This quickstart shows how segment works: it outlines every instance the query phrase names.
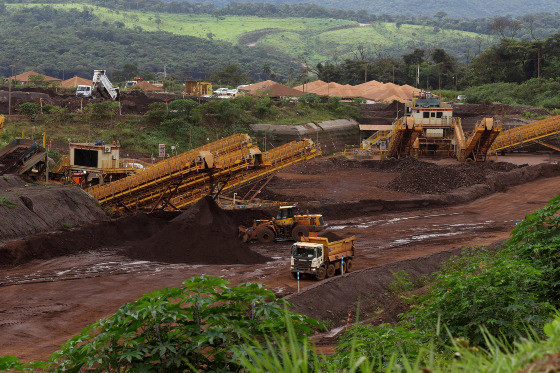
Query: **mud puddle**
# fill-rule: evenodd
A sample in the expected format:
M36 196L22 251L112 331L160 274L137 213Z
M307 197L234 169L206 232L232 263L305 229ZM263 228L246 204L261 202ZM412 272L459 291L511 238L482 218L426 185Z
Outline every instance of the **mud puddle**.
M439 214L419 215L408 216L398 217L383 219L370 220L362 221L359 220L351 221L349 223L337 225L337 224L327 226L329 230L339 230L349 228L360 228L362 229L380 225L384 225L395 224L404 221L418 219L425 219L449 216L462 215L462 213L457 212L453 213L443 213Z
M37 283L65 281L108 276L143 273L147 276L155 276L165 271L194 271L201 276L214 274L216 268L212 265L192 264L174 264L151 261L133 260L118 254L121 249L106 249L99 251L91 251L67 257L69 265L79 263L81 265L65 267L63 263L53 264L56 268L47 268L26 273L0 276L0 287ZM274 268L279 260L285 260L280 257L276 257L271 261L265 263L263 267L251 269L252 274L257 280L267 277L270 270ZM239 266L231 265L221 267L219 275L225 277L233 277L238 271Z

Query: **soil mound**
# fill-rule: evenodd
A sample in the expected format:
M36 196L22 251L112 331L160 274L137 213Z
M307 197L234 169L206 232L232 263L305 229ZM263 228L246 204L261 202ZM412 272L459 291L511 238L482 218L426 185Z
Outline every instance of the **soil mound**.
M125 252L128 256L137 259L159 261L171 263L213 264L253 264L266 262L268 258L252 251L237 238L238 227L216 203L211 197L205 197L198 202L189 209L174 219L163 229L136 247L130 248Z
M327 238L329 241L330 242L338 241L343 239L345 237L340 236L333 232L329 232L331 231L327 232L323 232L319 234L319 237Z
M419 161L415 159L410 158L400 165L394 168L402 173L387 185L387 189L403 192L417 194L437 194L446 193L461 187L471 186L477 184L484 184L488 175L510 171L518 167L515 165L503 162L491 163L462 163L450 166L441 166L431 163Z
M46 259L109 246L113 246L132 241L146 239L156 232L160 231L168 222L163 218L151 216L141 213L114 220L100 222L77 228L54 232L37 234L25 239L9 241L0 246L0 265L19 265L34 259Z

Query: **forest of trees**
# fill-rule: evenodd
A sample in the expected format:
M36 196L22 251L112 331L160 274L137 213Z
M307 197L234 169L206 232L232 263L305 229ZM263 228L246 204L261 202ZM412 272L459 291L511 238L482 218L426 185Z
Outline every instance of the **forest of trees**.
M392 3L390 8L378 7L371 10L356 8L340 8L356 2L338 3L338 7L326 7L307 1L303 3L263 2L216 0L212 2L200 2L153 0L90 0L86 3L118 10L135 10L168 13L193 14L211 14L219 16L231 15L269 17L282 17L330 18L356 21L361 23L382 22L396 22L429 26L444 29L451 29L520 38L541 38L550 36L560 29L559 3L550 1L550 6L539 7L532 3L523 7L516 6L510 2L501 7L499 12L494 15L478 14L471 10L466 16L460 16L441 4L432 4L436 9L427 15L416 11L408 14L400 11L390 12L399 7ZM9 0L5 3L38 3L42 4L73 3L69 0ZM422 3L421 9L429 8L426 3ZM462 2L463 6L467 7L466 3ZM495 2L491 4L500 7ZM485 1L484 6L490 5ZM517 14L514 18L511 13Z
M50 7L26 8L9 12L0 8L0 21L3 26L0 30L0 76L9 76L16 57L19 61L18 72L32 70L56 77L90 76L95 66L104 67L110 74L128 64L135 65L139 70L149 72L162 72L166 66L166 71L183 80L186 73L193 79L207 79L213 71L230 64L239 64L251 76L258 78L264 64L268 64L277 74L285 79L294 79L301 69L294 61L278 52L273 53L257 47L234 46L230 43L187 36L182 36L161 32L151 32L122 28L115 24L102 22L89 11L61 11Z

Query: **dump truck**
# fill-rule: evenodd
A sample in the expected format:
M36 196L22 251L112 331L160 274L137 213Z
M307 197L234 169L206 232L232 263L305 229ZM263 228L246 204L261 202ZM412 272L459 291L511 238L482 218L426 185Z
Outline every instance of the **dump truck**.
M269 243L275 240L291 240L300 241L302 237L306 236L311 232L317 232L325 228L323 217L321 214L309 214L303 215L297 214L297 207L293 205L289 206L280 206L277 217L269 220L254 220L252 227L239 226L239 236L245 243L256 239L264 243Z
M338 273L346 273L351 271L355 254L355 236L347 237L332 242L326 237L310 236L308 237L303 237L301 241L293 244L291 248L291 264L290 269L293 276L297 278L298 273L314 276L318 280L322 280L327 277L331 277Z
M93 87L91 97L98 96L115 100L119 98L120 93L118 87L114 87L108 78L105 70L94 70L94 74L92 79L93 83Z

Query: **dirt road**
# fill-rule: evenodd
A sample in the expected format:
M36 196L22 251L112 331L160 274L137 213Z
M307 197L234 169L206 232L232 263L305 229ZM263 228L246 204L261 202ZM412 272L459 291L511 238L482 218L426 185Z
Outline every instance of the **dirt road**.
M276 243L271 245L253 244L255 250L274 259L264 264L254 265L202 265L168 264L132 260L119 255L119 248L109 248L46 260L36 260L21 266L0 270L0 334L0 355L15 355L25 359L45 359L67 339L98 318L110 315L121 305L157 288L176 286L189 277L196 275L219 275L234 283L253 281L267 283L279 296L295 292L297 285L289 273L287 260L290 243ZM380 265L460 246L488 244L506 238L512 227L528 213L542 206L553 196L557 194L560 177L553 177L514 187L503 193L497 193L467 204L446 208L373 215L342 221L329 221L330 227L339 234L356 234L359 256L355 263L356 269ZM314 284L314 280L302 280L303 287Z

